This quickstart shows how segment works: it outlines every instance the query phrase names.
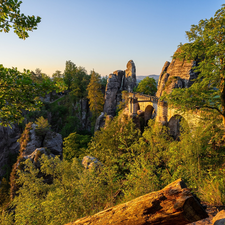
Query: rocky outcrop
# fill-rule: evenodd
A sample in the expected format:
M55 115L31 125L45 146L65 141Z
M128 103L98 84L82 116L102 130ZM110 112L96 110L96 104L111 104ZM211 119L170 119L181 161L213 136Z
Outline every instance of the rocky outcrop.
M75 109L75 113L78 118L80 123L80 127L79 128L80 130L84 130L91 131L91 122L90 117L91 119L91 113L89 108L88 99L86 98L82 98L84 99L80 99L76 104L74 108Z
M110 115L115 116L116 112L116 107L119 103L121 100L121 91L124 90L123 83L125 72L120 70L116 70L113 74L110 74L108 78L106 87L105 96L104 113L107 113L105 114Z
M178 59L173 58L172 62L170 63L167 61L164 65L158 81L158 87L156 95L158 98L162 96L164 92L169 93L171 93L173 88L186 88L190 87L193 83L193 79L197 78L198 75L199 74L193 71L193 67L197 65L197 61L189 61ZM178 48L177 52L180 51Z
M131 59L127 64L127 69L125 71L124 88L124 90L127 90L129 92L133 92L133 89L136 85L136 68L134 63Z
M61 134L54 132L50 130L43 136L37 135L35 131L35 129L37 126L36 124L32 124L30 131L30 138L24 151L24 155L29 155L33 153L37 148L45 147L50 150L53 154L58 155L62 155L62 148L63 142Z
M85 156L82 160L82 165L83 165L85 169L90 170L96 169L100 169L103 165L99 160L94 157L90 156Z
M134 92L133 91L133 89L136 85L136 68L134 63L131 59L127 64L127 68L125 71L121 70L117 70L111 74L109 75L105 91L105 101L103 113L97 118L95 126L95 131L99 129L100 129L100 127L104 126L104 114L109 115L113 117L116 115L116 110L119 104L122 100L122 91Z
M114 73L109 75L107 82L106 90L105 93L105 97L104 112L108 115L115 116L116 114L116 108L121 100L122 100L122 97L121 92L124 91L132 92L134 87L136 86L136 68L134 63L131 59L127 64L127 68L125 71L119 70L115 71Z
M11 155L16 154L18 154L20 146L19 142L16 141L20 138L20 133L19 129L17 125L12 125L12 128L8 127L4 127L0 126L0 177L4 176L6 172L5 170L7 165L9 165L9 163Z
M42 131L36 132L37 125L31 122L27 124L22 134L20 139L20 143L19 156L17 157L17 161L13 166L12 171L10 175L10 194L11 200L14 198L19 188L18 184L16 183L17 177L17 171L18 169L23 170L24 168L24 162L26 159L30 159L34 164L36 168L40 168L39 158L43 154L47 155L49 157L55 157L55 155L59 155L62 156L62 151L63 143L61 134L59 134L50 130L46 131ZM49 183L53 179L49 178L44 178L44 182Z
M225 210L220 211L215 217L214 217L212 222L214 222L211 224L216 225L224 225L225 223Z
M97 130L101 130L99 129L104 126L105 122L105 116L103 112L102 112L98 118L97 119L95 125L95 131Z

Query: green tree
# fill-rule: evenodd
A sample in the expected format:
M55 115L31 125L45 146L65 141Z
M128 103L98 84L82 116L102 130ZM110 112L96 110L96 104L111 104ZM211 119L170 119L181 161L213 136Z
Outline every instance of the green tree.
M70 94L75 98L75 100L81 99L85 97L87 97L87 87L90 81L90 77L91 76L87 75L87 72L84 67L78 67L75 74L74 75L72 81L71 88L72 90Z
M56 70L55 73L52 74L52 78L63 78L63 74L60 72L62 71Z
M49 119L44 119L44 117L42 116L38 118L37 119L35 122L37 124L37 128L36 126L35 131L38 135L43 136L50 130L51 125L49 125L48 120Z
M14 122L22 122L23 118L22 114L22 110L26 110L33 111L39 109L42 103L38 97L43 96L48 92L57 88L53 84L50 79L43 79L41 83L36 83L32 80L32 76L29 70L26 70L22 73L17 70L17 68L4 68L3 65L0 65L0 116L1 120L0 121L0 125L6 126Z
M90 140L90 136L88 135L80 135L75 132L76 133L71 133L69 136L64 139L63 157L66 160L70 160L70 161L75 157L79 158L84 152L87 147L87 145Z
M190 42L189 44L181 45L179 52L178 50L174 57L187 60L197 60L198 62L194 70L200 74L191 87L186 89L174 89L170 95L163 98L181 110L196 110L201 109L201 111L207 111L207 113L212 113L218 117L223 119L223 124L225 127L225 57L224 59L225 51L224 44L225 46L225 5L222 5L221 9L216 12L214 16L209 19L201 20L199 21L198 25L192 25L190 31L186 31L187 37Z
M28 36L29 38L28 31L32 31L37 29L37 25L41 22L41 19L38 15L37 17L33 16L26 16L22 13L20 11L20 6L22 2L23 1L13 0L1 0L0 3L0 32L4 31L4 32L8 33L9 32L11 28L13 28L15 33L17 34L19 38L26 39Z
M104 100L103 94L101 91L101 78L99 74L94 71L91 72L91 77L90 82L87 88L88 92L88 97L89 101L90 109L93 114L94 121L96 119L103 110Z
M157 85L155 80L156 79L147 77L143 79L143 81L142 79L138 85L137 89L134 91L149 95L155 95L155 94L157 90Z
M66 66L64 72L64 81L67 86L70 91L71 89L72 83L75 75L77 71L77 68L75 64L69 60L70 61L66 61Z

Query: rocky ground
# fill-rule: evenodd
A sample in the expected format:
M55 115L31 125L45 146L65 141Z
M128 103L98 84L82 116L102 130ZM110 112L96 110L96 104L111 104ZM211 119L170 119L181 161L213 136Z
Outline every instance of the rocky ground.
M195 222L187 224L190 225L212 225L213 223L213 217L215 217L218 212L222 210L225 210L225 206L220 206L216 207L214 206L210 206L205 203L202 203L203 206L207 207L206 210L207 214L208 212L209 217L208 218Z

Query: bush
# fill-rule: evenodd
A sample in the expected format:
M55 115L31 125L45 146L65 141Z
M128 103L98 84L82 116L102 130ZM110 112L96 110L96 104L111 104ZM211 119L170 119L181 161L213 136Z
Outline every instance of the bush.
M51 124L50 126L47 119L43 119L45 118L42 116L38 118L37 119L35 122L37 125L37 127L35 129L36 134L42 136L46 134L49 130L51 126Z
M81 158L83 157L85 153L85 149L87 148L87 145L90 140L90 136L86 135L80 135L75 132L76 133L71 133L68 137L64 139L63 157L65 160L69 160L71 161L74 157Z

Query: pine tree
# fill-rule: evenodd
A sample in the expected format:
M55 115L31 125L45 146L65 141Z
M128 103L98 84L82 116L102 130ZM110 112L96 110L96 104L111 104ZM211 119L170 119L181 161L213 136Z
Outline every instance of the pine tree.
M94 71L92 71L91 76L90 82L87 88L88 92L88 97L89 101L90 109L93 115L94 121L98 116L103 110L104 100L103 94L101 91L101 78L99 74Z

